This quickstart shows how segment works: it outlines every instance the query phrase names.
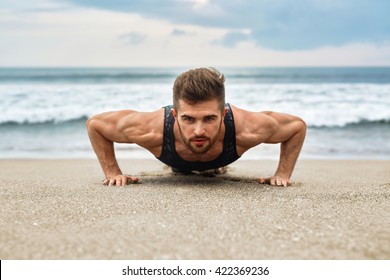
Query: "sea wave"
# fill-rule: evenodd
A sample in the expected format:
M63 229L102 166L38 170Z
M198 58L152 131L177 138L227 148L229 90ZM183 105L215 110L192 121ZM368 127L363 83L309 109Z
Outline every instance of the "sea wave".
M174 78L176 75L168 74L151 73L146 74L138 73L125 73L111 74L107 73L97 74L88 73L84 74L49 74L51 75L42 74L36 73L38 74L20 75L16 75L0 76L0 81L7 81L11 82L26 81L30 82L35 81L39 82L43 81L46 82L50 82L71 81L76 83L80 81L93 82L98 81L102 82L109 81L121 82L145 80L145 79L152 80L156 80Z
M16 120L10 121L0 122L0 127L9 127L14 126L12 127L18 126L22 127L31 126L38 125L36 126L49 125L65 125L81 123L82 121L84 124L89 117L85 115L81 115L83 116L72 118L63 119L57 118L58 119L53 118L45 120L41 120L33 121L28 120L14 121Z
M48 128L54 126L63 126L84 124L90 116L86 115L81 115L76 117L62 118L49 118L45 120L25 120L16 121L14 120L10 121L0 122L0 127L6 128L7 127L17 127L21 128L29 126L41 126L39 127L47 126ZM323 129L330 128L356 128L372 126L382 126L386 127L390 126L390 118L388 119L373 119L375 120L362 119L352 122L336 123L328 125L308 123L309 128Z
M172 80L177 76L178 72L174 70L160 69L142 69L100 68L26 68L20 69L4 68L0 69L0 83L28 82L29 83L56 83L60 82L83 83L103 83L112 82L116 83L145 81L154 82L164 80Z
M347 122L343 124L325 125L309 125L309 128L321 128L319 129L326 128L358 128L370 126L382 126L387 127L385 126L390 126L390 119L382 119L372 120L362 119L355 122Z
M35 83L58 83L62 82L83 83L118 83L144 81L146 80L151 83L158 81L162 81L173 82L177 75L187 70L183 68L0 68L0 83L26 82ZM219 69L225 75L227 82L243 82L280 83L377 83L381 84L386 83L390 83L390 67L332 68L308 68L223 68Z
M85 122L88 117L104 112L130 109L140 111L152 111L172 103L172 86L174 78L185 69L108 69L0 69L0 157L94 157L86 131ZM275 111L300 116L307 124L309 128L302 155L306 156L353 157L382 158L389 159L390 152L390 67L386 68L349 68L293 69L289 68L271 69L220 69L226 78L226 101L233 105L253 112L266 111ZM134 158L140 149L135 149L128 155L128 145L123 145L124 155ZM256 153L255 158L264 157L264 150L260 153Z
M152 111L172 103L172 83L149 83L118 84L68 84L64 85L46 84L0 84L0 125L22 125L51 124L58 125L83 121L90 116L104 112L130 109L140 111ZM255 83L239 83L226 85L226 101L238 107L251 111L273 111L286 113L299 116L306 122L309 127L317 128L328 127L345 127L353 125L388 125L390 117L390 85L366 84L274 84L270 85Z

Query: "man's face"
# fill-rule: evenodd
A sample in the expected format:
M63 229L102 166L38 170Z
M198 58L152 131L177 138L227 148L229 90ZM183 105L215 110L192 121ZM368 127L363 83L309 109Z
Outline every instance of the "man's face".
M215 144L218 139L223 119L226 113L226 108L222 113L219 107L219 103L215 100L200 102L193 105L189 104L182 100L179 100L178 112L173 109L171 110L178 124L181 139L186 146L193 152L199 154L206 153Z

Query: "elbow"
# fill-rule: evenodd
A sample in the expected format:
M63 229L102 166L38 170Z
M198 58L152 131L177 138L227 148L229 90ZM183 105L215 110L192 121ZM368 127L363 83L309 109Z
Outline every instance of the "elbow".
M307 125L305 121L303 119L299 118L298 117L297 124L298 130L297 128L298 134L302 135L303 139L305 138L307 129Z
M91 117L87 119L85 123L86 128L89 130L93 123L93 117Z
M87 119L85 124L88 132L90 133L92 130L96 130L97 126L97 122L98 122L97 118L94 116L91 117Z
M299 118L299 120L301 131L306 132L307 128L307 124L306 123L303 119Z

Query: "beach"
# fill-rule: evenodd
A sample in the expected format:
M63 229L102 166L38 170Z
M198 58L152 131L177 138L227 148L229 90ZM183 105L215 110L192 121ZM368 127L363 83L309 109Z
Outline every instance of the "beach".
M212 177L201 175L176 175L157 160L141 159L120 159L119 163L124 173L140 177L142 183L119 187L108 187L101 184L103 175L97 160L93 159L1 159L0 164L0 186L1 190L0 259L89 259L96 260L115 259L188 260L203 259L266 259L299 260L390 259L390 160L299 160L293 175L294 185L287 188L256 184L256 177L271 176L276 167L277 160L239 160L230 166L227 174Z

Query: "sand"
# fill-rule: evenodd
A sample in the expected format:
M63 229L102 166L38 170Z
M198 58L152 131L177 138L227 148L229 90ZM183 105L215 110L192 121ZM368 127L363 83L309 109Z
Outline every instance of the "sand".
M171 259L284 259L313 260L368 259L390 259L390 161L299 160L293 178L296 184L287 188L258 185L255 177L273 174L277 161L250 161L240 160L230 166L228 174L211 177L187 175L175 175L156 160L121 160L120 164L124 172L141 177L142 183L123 187L110 187L101 185L102 173L97 161L90 159L60 160L0 160L1 215L0 228L0 259Z

